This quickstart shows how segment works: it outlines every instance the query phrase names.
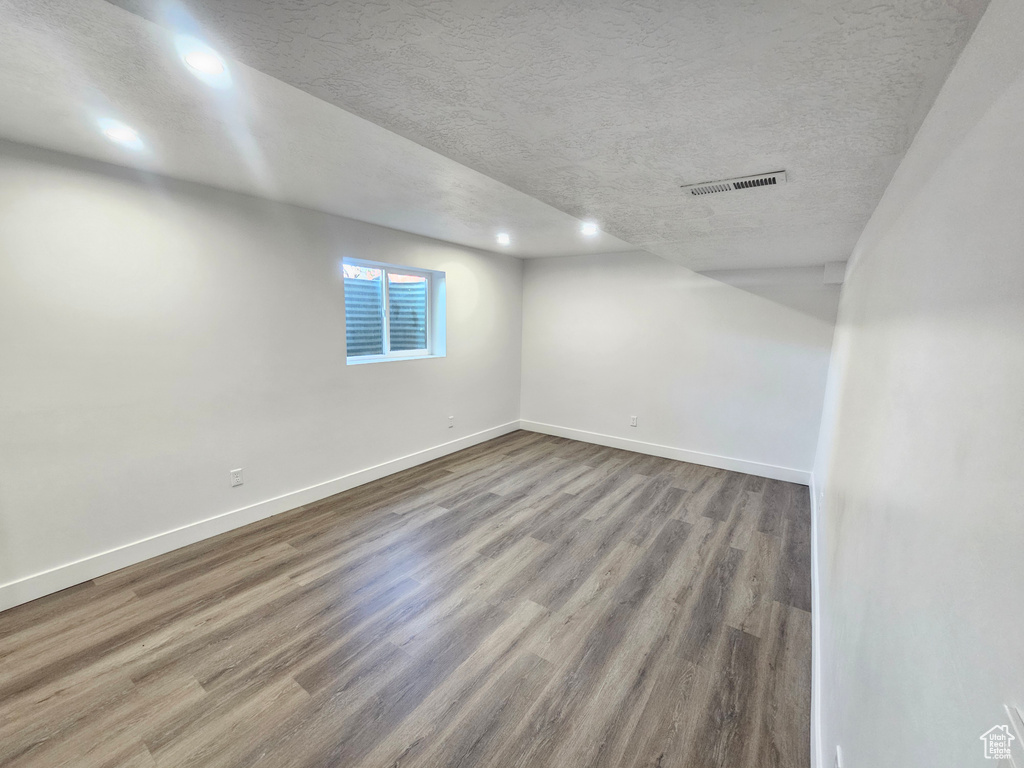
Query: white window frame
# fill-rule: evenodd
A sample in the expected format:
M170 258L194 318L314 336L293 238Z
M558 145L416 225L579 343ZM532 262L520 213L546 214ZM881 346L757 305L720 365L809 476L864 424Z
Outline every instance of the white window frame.
M358 259L344 258L342 264L372 269L382 270L383 303L382 308L383 354L375 355L348 356L346 351L346 364L356 364L437 357L444 357L444 351L438 352L435 342L435 303L437 296L434 271ZM389 274L418 276L426 279L427 294L426 315L426 348L413 350L391 350L390 327Z

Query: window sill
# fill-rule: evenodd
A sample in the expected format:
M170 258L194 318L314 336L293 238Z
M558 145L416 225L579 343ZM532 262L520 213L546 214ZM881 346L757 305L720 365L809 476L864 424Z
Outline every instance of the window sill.
M426 355L419 355L399 357L397 356L363 356L351 358L346 358L346 365L361 365L375 363L400 362L405 362L428 359L435 359L444 358L446 354L430 354Z

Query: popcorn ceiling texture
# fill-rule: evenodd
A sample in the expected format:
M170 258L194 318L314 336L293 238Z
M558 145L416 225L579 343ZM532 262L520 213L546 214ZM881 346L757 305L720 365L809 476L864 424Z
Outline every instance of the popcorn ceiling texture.
M231 61L232 87L220 90L207 87L191 75L176 54L174 33L102 0L0 0L0 138L290 203L472 247L525 257L630 251L636 248L604 233L586 239L580 236L581 221L524 193L272 77ZM145 140L145 151L133 152L107 141L96 127L98 117L114 117L133 125ZM513 233L510 247L498 248L494 236L501 229ZM154 192L164 182L152 178Z
M386 2L312 2L308 0L191 0L187 6L203 26L245 63L576 216L597 218L607 231L628 242L697 269L813 265L846 260L944 80L987 5L987 0L672 0L566 2L562 0L402 0ZM683 197L679 184L779 170L789 171L789 185L695 200ZM117 4L158 20L163 4L157 0L116 0Z

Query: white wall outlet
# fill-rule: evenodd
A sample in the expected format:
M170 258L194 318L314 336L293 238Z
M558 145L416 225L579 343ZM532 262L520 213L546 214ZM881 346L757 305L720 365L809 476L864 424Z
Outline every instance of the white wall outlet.
M234 487L242 485L244 481L243 476L243 469L241 468L230 470L231 487Z
M448 428L450 429L454 427L454 416L449 416L448 419Z
M630 427L637 427L638 423L638 421L637 416L631 416L630 419Z
M844 768L844 765L841 746L837 745L836 747L835 760L835 768Z

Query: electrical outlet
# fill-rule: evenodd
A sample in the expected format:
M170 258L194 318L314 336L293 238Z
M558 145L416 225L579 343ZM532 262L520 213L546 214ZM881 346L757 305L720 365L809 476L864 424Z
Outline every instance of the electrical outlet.
M230 474L231 486L234 487L242 485L244 482L243 475L243 471L242 467L237 469L231 470Z
M454 427L454 416L449 416L448 419L448 428L451 429Z
M835 763L834 762L835 768L844 768L844 765L841 747L838 745L836 746Z
M638 421L637 416L631 416L630 419L630 427L637 427L638 423Z

